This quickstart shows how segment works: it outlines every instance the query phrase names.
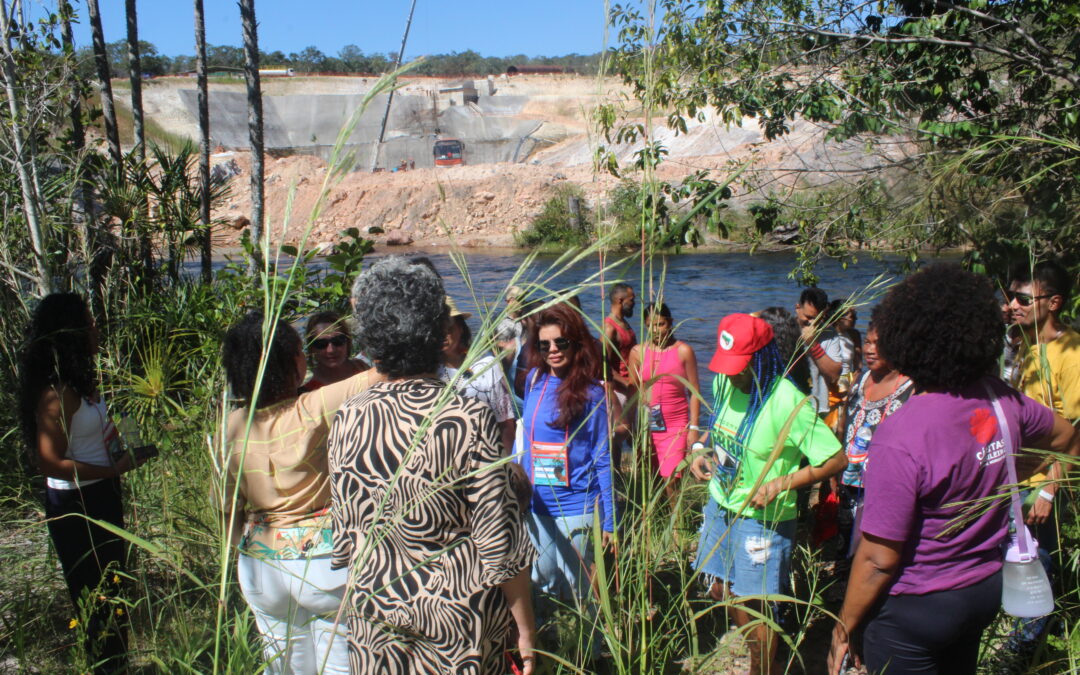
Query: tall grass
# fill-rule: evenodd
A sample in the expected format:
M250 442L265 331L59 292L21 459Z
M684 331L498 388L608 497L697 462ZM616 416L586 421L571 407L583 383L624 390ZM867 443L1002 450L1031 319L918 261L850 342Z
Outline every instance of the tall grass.
M237 503L220 478L227 459L223 420L230 406L218 350L223 329L249 308L260 307L266 316L265 335L269 339L277 318L292 319L306 292L300 282L307 239L332 187L353 165L345 144L359 118L361 107L340 133L321 192L295 256L285 256L266 239L258 284L227 273L211 288L183 281L146 295L114 293L128 300L111 307L101 359L105 393L116 408L136 417L146 440L160 445L162 455L124 478L129 514L122 534L133 551L119 608L131 616L133 664L138 672L195 673L259 673L265 666L255 625L235 582L235 551L229 546L229 526L213 503ZM648 432L642 427L630 438L615 480L622 509L615 551L597 556L595 594L584 603L562 605L541 637L542 673L725 673L746 665L738 631L728 631L728 610L740 600L716 602L707 597L691 565L707 489L685 470L675 501L668 499L652 468ZM89 607L72 611L42 524L39 478L32 478L15 430L0 438L10 460L0 470L0 511L4 516L0 555L6 573L0 585L0 671L77 672L91 666L77 638ZM663 302L667 271L653 235L657 218L656 199L644 200L637 235L639 249L625 259L611 252L611 231L544 264L533 254L505 282L525 287L541 309L582 292L604 293L616 270L629 259L636 261L636 286L646 299ZM787 672L821 672L835 602L825 601L827 587L836 582L822 553L803 545L796 554L790 595L764 597L768 605L786 606L785 619L768 611L755 617L778 631L785 645ZM1080 636L1076 619L1079 523L1071 509L1062 513L1062 569L1061 628L1044 646L1042 672L1075 672ZM472 285L467 259L457 250L451 256L477 307L478 331L460 374L494 348L494 328L508 314ZM5 295L0 330L0 361L6 382L14 382L15 352L27 314L24 300ZM887 280L879 279L848 300L851 306L865 306L883 291ZM988 670L1009 627L1004 620L985 649ZM569 286L563 279L568 270L586 262L595 269L585 280ZM374 541L385 535L408 514L385 514L385 529L371 534ZM646 149L656 103L645 97ZM644 186L656 186L653 161L643 161ZM364 101L393 86L393 77L381 80ZM286 216L266 229L284 233L289 223ZM602 316L588 316L592 331L601 333ZM592 635L599 634L600 655L591 652ZM637 334L647 340L646 326L639 320ZM632 400L641 418L645 401ZM1 394L11 411L11 391ZM593 544L600 549L598 526Z

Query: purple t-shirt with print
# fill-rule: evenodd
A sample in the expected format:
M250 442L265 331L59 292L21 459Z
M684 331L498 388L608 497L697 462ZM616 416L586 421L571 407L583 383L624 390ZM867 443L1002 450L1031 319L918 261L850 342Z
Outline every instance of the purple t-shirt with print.
M871 459L865 468L865 506L861 521L861 532L888 540L906 542L901 556L901 570L889 592L893 594L923 594L966 587L990 577L1002 566L1002 549L1010 511L1008 497L987 502L986 497L1004 494L1001 488L1008 484L1005 448L994 411L982 381L955 393L928 393L912 396L902 408L881 423L871 441ZM997 378L985 378L999 398L1015 444L1048 435L1055 421L1051 410L1008 387Z

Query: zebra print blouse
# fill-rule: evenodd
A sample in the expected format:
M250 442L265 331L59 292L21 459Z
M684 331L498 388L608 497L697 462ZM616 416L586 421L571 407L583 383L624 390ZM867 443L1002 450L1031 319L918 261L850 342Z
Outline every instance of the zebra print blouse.
M511 486L509 466L500 447L494 416L487 404L458 395L437 380L411 379L377 384L346 402L334 420L328 443L332 483L333 567L351 570L346 600L352 673L460 672L465 673L501 673L511 617L500 585L528 566L535 557Z

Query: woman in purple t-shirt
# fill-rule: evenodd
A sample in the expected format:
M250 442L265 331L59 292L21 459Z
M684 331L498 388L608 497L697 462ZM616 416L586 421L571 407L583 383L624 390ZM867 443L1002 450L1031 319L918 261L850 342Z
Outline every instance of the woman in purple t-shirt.
M987 388L1000 400L1012 434L1023 447L1080 455L1080 439L1067 421L991 376L1002 348L1000 310L990 281L953 265L930 265L893 288L873 314L881 356L914 381L915 395L876 429L865 470L866 499L861 524L862 538L855 552L845 600L834 632L828 673L839 673L849 649L849 633L864 629L864 660L871 673L943 673L962 675L975 672L981 635L998 611L1001 594L1002 544L1008 529L1008 498L999 498L987 509L988 499L1003 495L1008 454ZM1064 468L1056 461L1047 474L1056 480L1064 477Z

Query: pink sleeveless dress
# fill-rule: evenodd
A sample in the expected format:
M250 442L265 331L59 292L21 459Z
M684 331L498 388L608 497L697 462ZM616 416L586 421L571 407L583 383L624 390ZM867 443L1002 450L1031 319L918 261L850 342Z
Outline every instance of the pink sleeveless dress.
M660 475L665 478L670 477L685 457L688 437L689 411L688 393L684 383L686 379L686 371L679 357L679 346L681 342L677 341L666 350L656 350L649 347L644 347L641 379L643 387L646 391L649 410L647 417Z

